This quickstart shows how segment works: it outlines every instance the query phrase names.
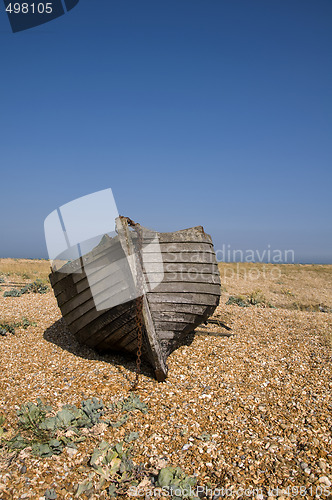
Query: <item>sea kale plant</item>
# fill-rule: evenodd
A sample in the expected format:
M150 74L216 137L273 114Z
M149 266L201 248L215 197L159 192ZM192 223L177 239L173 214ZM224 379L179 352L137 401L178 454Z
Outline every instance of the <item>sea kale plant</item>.
M37 280L33 282L26 285L19 290L17 289L7 290L9 291L4 292L3 296L6 297L19 297L27 293L34 293L45 294L49 289L49 288L42 280L38 279Z

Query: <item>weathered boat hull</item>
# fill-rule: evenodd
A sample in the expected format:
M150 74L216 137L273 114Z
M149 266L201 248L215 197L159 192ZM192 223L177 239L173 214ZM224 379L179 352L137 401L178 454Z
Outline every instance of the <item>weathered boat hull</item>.
M141 227L145 247L143 273L149 285L143 298L143 355L153 367L158 380L164 380L167 374L166 360L169 354L181 344L185 337L212 314L219 302L220 294L220 277L211 238L200 226L171 233L156 233ZM101 351L113 350L136 354L137 348L136 299L126 300L130 294L130 268L127 276L111 264L117 259L133 254L137 241L136 234L128 229L126 218L119 218L117 222L118 236L114 238L105 237L99 245L80 259L67 264L57 271L51 273L50 280L59 306L69 329L80 342ZM158 245L155 244L155 234L158 234ZM160 265L162 256L162 273Z

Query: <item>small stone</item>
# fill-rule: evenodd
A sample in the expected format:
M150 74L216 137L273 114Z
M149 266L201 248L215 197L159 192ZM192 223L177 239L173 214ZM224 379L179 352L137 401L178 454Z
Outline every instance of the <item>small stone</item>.
M256 500L264 500L264 498L263 494L259 493L258 495L257 493Z
M167 460L166 460L163 458L158 458L155 464L155 468L159 470L163 468L167 467Z
M300 465L301 469L305 470L306 469L308 468L308 464L305 462L300 462Z
M20 469L20 473L23 474L25 474L27 472L27 468L24 464Z
M307 468L304 469L305 474L310 475L311 471L311 469L307 467Z
M151 486L151 483L149 479L147 478L145 478L139 483L138 488L143 488L149 486Z
M319 468L324 472L326 471L327 466L325 462L321 460L318 463Z
M322 476L319 478L319 482L325 484L328 488L330 487L332 483L331 482L327 476Z
M66 447L65 449L67 453L71 458L77 454L78 450L74 448L70 447Z

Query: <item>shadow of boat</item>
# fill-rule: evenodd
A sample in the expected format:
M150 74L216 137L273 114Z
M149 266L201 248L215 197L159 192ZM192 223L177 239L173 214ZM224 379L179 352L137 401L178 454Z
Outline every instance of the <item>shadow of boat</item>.
M134 381L133 376L136 372L136 356L130 356L128 352L124 354L120 352L110 351L100 353L97 351L85 345L79 343L76 338L75 335L70 332L63 318L62 317L45 330L43 337L46 341L59 347L63 350L83 359L100 361L105 362L118 368L123 368L127 371L131 372L133 375L129 376L128 373L121 371L123 375L128 381L130 383ZM155 380L153 369L149 363L142 359L141 370L141 374L151 379ZM189 345L193 342L195 334L193 331L185 338L181 345Z

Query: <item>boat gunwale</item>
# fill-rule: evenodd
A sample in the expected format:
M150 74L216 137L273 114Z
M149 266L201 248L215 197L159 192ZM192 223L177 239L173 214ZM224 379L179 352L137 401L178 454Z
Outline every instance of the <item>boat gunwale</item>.
M199 234L205 236L200 240L196 240L190 239L187 241L171 241L159 242L162 243L170 244L175 243L202 243L210 245L213 247L212 239L210 235L204 232L203 226L195 226L191 228L182 229L172 232L160 232L154 231L144 227L145 226L140 226L144 232L151 232L151 233L159 236L170 235L176 235L185 234L190 232ZM101 236L101 240L106 236L109 238L102 243L97 244L95 248L88 252L84 255L70 262L65 263L62 267L57 270L53 271L50 275L54 279L57 274L80 274L85 271L80 272L73 270L68 271L63 269L67 266L72 266L79 263L79 268L82 269L81 259L85 260L83 259L88 255L92 257L92 253L98 250L97 255L108 249L111 240L114 242L117 238L121 245L118 233L115 237L111 237L106 234ZM54 283L61 281L61 278Z

